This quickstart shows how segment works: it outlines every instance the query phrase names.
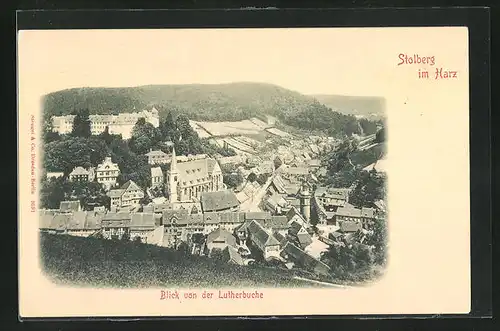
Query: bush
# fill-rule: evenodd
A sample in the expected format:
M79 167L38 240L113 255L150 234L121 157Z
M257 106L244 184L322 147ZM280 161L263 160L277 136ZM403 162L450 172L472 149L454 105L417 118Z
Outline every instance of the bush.
M255 182L257 180L257 176L256 174L252 172L252 173L249 174L247 178L247 181L251 183Z

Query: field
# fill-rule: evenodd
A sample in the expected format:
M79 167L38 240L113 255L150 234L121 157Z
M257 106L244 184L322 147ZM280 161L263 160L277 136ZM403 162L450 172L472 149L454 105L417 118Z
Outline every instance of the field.
M287 287L323 287L323 285L315 284L295 279L293 273L287 270L266 268L258 266L237 266L209 259L205 257L186 255L178 251L151 245L128 242L104 240L103 239L74 237L66 235L54 235L41 233L41 258L45 273L56 283L78 286L131 288L147 288L151 287L174 288L184 287L195 288L228 288L255 287L264 288Z
M241 120L243 121L225 122L194 122L199 126L213 136L218 136L241 135L257 135L263 131L263 127L256 124L250 120Z

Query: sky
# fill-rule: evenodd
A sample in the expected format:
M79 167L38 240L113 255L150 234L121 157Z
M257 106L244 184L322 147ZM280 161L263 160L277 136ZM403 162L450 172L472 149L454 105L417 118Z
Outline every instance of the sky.
M305 94L336 94L381 96L384 92L376 80L385 58L374 54L381 41L388 42L379 29L345 28L296 28L291 29L178 29L136 30L45 30L21 31L18 36L19 66L43 83L37 87L42 94L73 87L121 87L154 84L213 84L245 81L271 83Z

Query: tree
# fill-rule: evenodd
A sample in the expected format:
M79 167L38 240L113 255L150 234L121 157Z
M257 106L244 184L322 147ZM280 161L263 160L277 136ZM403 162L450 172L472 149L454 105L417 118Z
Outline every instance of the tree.
M53 129L53 123L51 118L47 118L43 121L42 128L42 137L44 144L47 144L51 142L60 140L62 138L61 137L58 132L54 132Z
M364 118L360 118L362 119L359 119L359 123L362 129L364 134L367 135L373 134L377 132L377 123Z
M201 233L194 233L192 236L192 242L196 244L200 244L200 245L204 244L205 240L205 236Z
M150 193L151 193L153 198L163 197L165 196L164 191L162 186L155 186L150 189Z
M73 127L71 135L75 137L80 137L87 138L91 136L91 123L89 117L89 112L88 108L84 108L77 112L74 119L73 123Z
M166 141L173 141L171 142L177 141L175 134L174 134L176 130L176 126L172 111L169 111L166 116L165 121L160 122L160 124L159 129L162 136L162 139Z
M269 174L259 174L257 177L256 181L261 185L264 185L267 181L269 177Z
M187 243L183 241L178 245L177 250L182 253L180 254L187 255L189 254L189 247Z
M362 171L358 176L358 180L356 186L350 194L349 198L349 202L355 206L360 208L363 207L371 207L373 203L377 201L385 198L385 178L377 175L376 170L370 171Z
M150 197L149 197L146 193L143 198L140 200L140 204L143 205L147 205L151 203L152 201Z
M368 236L366 243L370 245L374 246L373 255L374 253L374 262L382 266L386 264L387 244L387 221L384 219L376 219L372 231L374 232Z
M226 164L221 166L221 168L223 176L223 181L226 186L230 188L235 188L242 184L244 180L244 179L240 172L237 171L236 167L232 164Z
M251 183L255 182L257 180L257 176L256 174L252 172L252 173L249 174L247 178L247 181Z
M161 136L159 130L150 123L146 122L144 118L140 118L135 125L132 131L131 137L129 141L129 146L131 150L137 154L146 154L151 149L156 149L161 141Z
M376 135L375 142L380 143L384 142L385 140L385 130L386 129L382 128L380 130L376 132Z
M128 231L125 231L122 236L121 239L123 241L129 241L130 239L130 235Z
M140 236L135 236L134 241L133 239L134 243L142 243L142 240Z
M45 146L43 161L44 167L47 171L62 171L66 174L69 174L75 167L80 166L87 168L95 166L103 160L108 154L108 149L105 143L100 139L93 137L88 138L76 137L68 137L58 141L53 141Z
M235 188L242 184L244 180L243 176L239 172L236 172L232 173L223 173L223 181L226 186L230 188Z
M41 207L45 209L58 209L60 205L60 202L65 200L65 179L61 177L48 179L46 177L41 180L41 184L40 197Z
M122 140L122 136L118 134L110 134L109 132L109 128L107 125L105 129L98 137L105 142L107 146L110 146L113 141L118 140Z

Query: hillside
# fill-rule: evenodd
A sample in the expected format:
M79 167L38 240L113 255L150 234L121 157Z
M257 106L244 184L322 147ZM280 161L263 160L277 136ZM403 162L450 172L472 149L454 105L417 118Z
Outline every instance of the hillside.
M277 269L271 269L255 266L236 266L199 256L185 255L181 252L166 248L150 245L131 242L115 241L93 238L76 237L65 235L54 235L42 233L40 238L42 265L46 274L56 283L60 283L82 286L105 287L130 287L134 288L145 287L225 288L232 287L301 287L322 286L316 284L293 279L293 274L288 271Z
M313 95L313 97L326 106L343 114L350 115L358 115L370 118L380 118L384 116L385 112L385 99L381 97L350 96L336 95Z
M264 118L268 115L275 116L284 124L305 129L313 129L322 130L330 134L344 133L346 134L357 133L358 127L355 117L333 112L314 98L275 85L259 83L231 83L223 84L201 85L197 84L183 85L153 85L123 88L75 88L56 92L46 95L44 99L44 111L47 116L68 114L82 108L88 108L91 114L100 114L124 112L143 109L155 105L159 111L161 119L165 117L170 110L175 114L186 114L190 120L209 121L234 121L248 119L253 117Z

